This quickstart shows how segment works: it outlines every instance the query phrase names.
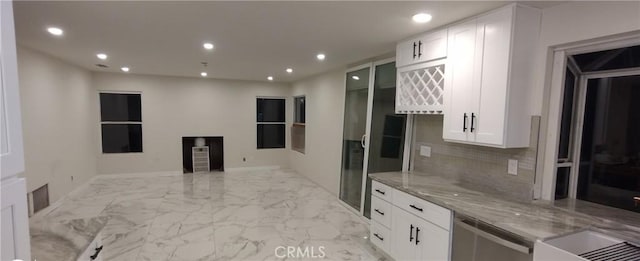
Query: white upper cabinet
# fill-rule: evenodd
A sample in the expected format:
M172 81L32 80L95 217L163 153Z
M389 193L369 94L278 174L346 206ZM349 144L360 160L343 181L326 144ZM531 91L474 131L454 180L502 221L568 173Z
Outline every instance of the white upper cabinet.
M444 109L445 119L443 123L443 135L445 140L467 140L469 135L469 128L470 126L469 117L471 117L469 110L469 103L471 102L474 66L474 60L476 36L476 20L458 25L450 28L448 45L451 52L448 58L447 70L446 74L447 88L444 92L445 94L445 104Z
M399 43L396 50L396 67L402 67L413 64L445 58L447 54L447 47L446 43L447 39L447 29L438 31L427 33Z
M5 179L14 176L24 171L24 161L21 120L17 65L16 48L13 17L12 6L12 1L1 1L0 6L1 33L0 50L0 81L1 85L0 94L0 143L1 179Z
M532 76L539 31L540 13L538 9L512 4L450 28L448 38L449 52L445 77L448 86L444 90L444 109L443 138L448 141L503 148L529 147L530 115L526 90L533 87Z
M397 77L396 100L396 113L427 114L442 114L443 110L442 106L444 97L443 89L444 87L444 81L445 65L447 53L447 29L437 31L424 34L406 41L401 42L397 45L396 56Z

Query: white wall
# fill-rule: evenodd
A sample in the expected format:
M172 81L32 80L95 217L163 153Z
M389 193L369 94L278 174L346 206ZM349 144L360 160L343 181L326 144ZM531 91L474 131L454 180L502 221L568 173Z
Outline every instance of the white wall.
M78 186L84 183L96 174L96 146L94 116L92 100L96 93L91 87L91 75L89 71L68 64L49 56L22 46L18 46L18 66L22 113L24 141L25 167L24 177L26 177L28 193L48 182L50 202L54 202Z
M542 10L542 15L538 63L536 74L536 87L531 94L532 100L532 110L534 115L542 115L544 102L543 95L546 81L550 80L552 63L550 52L554 46L588 40L632 31L640 29L640 1L628 1L624 2L612 1L575 1L550 7Z
M93 99L97 100L98 91L137 91L142 93L143 153L102 154L100 146L94 151L98 156L98 174L154 172L165 171L182 171L182 150L181 137L186 136L224 136L224 163L225 169L242 167L271 166L277 165L284 168L289 166L289 131L287 127L287 149L256 150L256 96L276 96L287 97L287 116L291 113L290 85L286 84L177 77L151 76L117 73L93 73L92 84L95 93ZM96 141L100 141L99 120L99 113L96 112L94 126L97 130ZM243 163L243 156L247 161ZM99 106L97 102L93 106Z
M305 132L306 138L305 155L293 150L289 150L291 168L304 175L330 192L337 196L339 189L340 181L342 138L345 91L345 70L342 68L293 83L291 96L306 95L306 123ZM292 112L287 116L292 118Z
M552 155L556 149L556 145L551 146L549 141L555 139L554 131L558 128L556 123L548 122L549 109L550 89L553 65L553 49L557 46L575 43L585 43L591 40L640 30L640 2L636 1L621 2L605 1L595 2L575 1L543 9L542 13L541 30L538 54L538 65L535 72L536 86L530 93L532 100L532 113L543 116L541 122L540 143L537 166L536 194L541 193L542 199L550 199L553 193L554 165L556 160Z

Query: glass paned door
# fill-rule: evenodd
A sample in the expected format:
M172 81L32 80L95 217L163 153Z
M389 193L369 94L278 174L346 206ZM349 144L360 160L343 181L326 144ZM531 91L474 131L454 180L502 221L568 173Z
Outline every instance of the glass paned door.
M572 169L574 161L572 157L572 143L574 128L575 116L577 92L579 81L576 68L570 63L566 68L564 86L563 102L561 114L561 120L558 147L558 160L557 162L555 192L554 198L557 200L569 197L571 193L572 181Z
M344 117L343 138L342 164L340 190L340 199L360 213L361 209L362 184L364 173L365 143L367 124L367 116L369 89L370 67L367 67L353 71L347 73L346 82L345 109Z
M371 181L366 174L393 171L401 171L403 166L404 140L406 121L406 115L395 115L396 69L394 60L375 62L369 66L365 66L347 73L346 84L345 113L344 119L342 163L340 193L340 199L366 217L370 219Z
M588 79L584 111L584 121L581 142L577 196L580 199L624 209L640 213L640 207L636 198L640 197L640 134L640 90L640 75L632 75L628 76Z
M371 117L368 159L366 173L376 173L402 170L404 145L404 137L406 121L406 115L395 114L396 78L396 71L395 62L390 62L375 66L373 100L373 105ZM367 177L366 182L364 212L365 217L370 218L371 210L371 179Z

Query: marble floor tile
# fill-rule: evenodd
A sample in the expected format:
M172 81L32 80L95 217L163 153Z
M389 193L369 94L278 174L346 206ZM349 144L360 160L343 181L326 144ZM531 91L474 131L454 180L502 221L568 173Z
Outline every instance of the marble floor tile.
M109 220L102 232L103 249L103 260L124 261L133 260L157 261L164 260L317 260L322 253L324 260L384 260L382 256L376 252L365 238L368 234L368 225L352 212L339 203L338 199L303 176L291 171L276 170L226 173L188 174L177 176L143 177L129 177L123 176L98 178L81 190L66 198L57 208L50 211L44 218L53 219L67 219L91 216L107 216ZM305 256L294 258L286 255L286 247L293 247Z

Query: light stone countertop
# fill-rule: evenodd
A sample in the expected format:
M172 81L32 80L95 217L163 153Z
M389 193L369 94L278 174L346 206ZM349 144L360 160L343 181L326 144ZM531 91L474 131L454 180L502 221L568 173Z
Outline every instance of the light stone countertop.
M40 261L75 261L87 248L107 223L108 218L103 216L97 217L57 221L59 220L46 220L42 218L37 218L30 220L31 251L32 259Z
M449 209L456 213L472 217L501 229L515 234L532 242L569 233L581 229L592 228L622 236L625 239L640 243L640 214L628 211L577 200L561 200L554 204L548 201L538 200L527 202L518 202L507 199L500 195L484 192L472 187L472 184L462 184L454 180L438 176L416 173L410 174L398 172L370 173L370 178L391 187Z

